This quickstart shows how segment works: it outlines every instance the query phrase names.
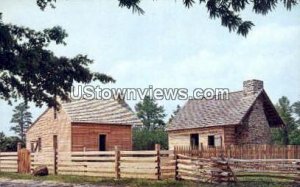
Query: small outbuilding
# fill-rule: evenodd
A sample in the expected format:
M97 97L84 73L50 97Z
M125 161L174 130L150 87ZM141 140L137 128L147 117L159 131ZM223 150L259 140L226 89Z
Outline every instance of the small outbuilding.
M230 92L227 99L222 99L222 100L214 98L209 100L207 99L198 100L194 99L188 101L167 127L169 142L169 148L172 149L176 146L191 146L196 147L201 144L205 147L212 147L227 146L233 144L268 144L271 140L271 128L283 127L284 123L263 88L263 81L257 80L248 80L243 82L243 90L235 92Z
M33 152L51 152L55 148L59 152L82 151L106 151L113 150L116 145L122 150L132 150L132 126L137 125L141 125L142 123L132 111L125 101L121 100L83 100L77 100L67 103L62 103L60 109L54 118L54 108L48 108L33 124L26 133L26 147Z

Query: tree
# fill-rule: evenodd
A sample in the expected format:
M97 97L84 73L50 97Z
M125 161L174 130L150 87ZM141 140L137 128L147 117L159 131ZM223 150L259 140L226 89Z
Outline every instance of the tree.
M15 123L16 125L10 128L13 131L20 137L21 141L25 143L25 134L32 122L31 123L32 116L30 112L28 111L29 107L25 102L21 103L17 106L15 108L13 111L14 112L13 116L11 120L11 123Z
M113 78L104 74L91 72L88 67L93 61L86 56L80 54L72 58L62 57L55 56L52 51L46 49L52 41L58 44L65 44L64 39L68 36L64 29L58 26L40 31L36 31L31 29L10 24L3 24L1 17L2 15L0 11L0 58L1 62L0 67L0 99L7 100L10 104L12 99L24 98L25 102L31 101L35 102L38 107L45 103L50 107L58 108L60 104L56 101L58 96L64 101L68 101L71 90L71 86L76 82L85 84L97 80L103 83L114 82ZM248 5L252 6L255 13L265 15L274 9L279 2L276 0L253 1L249 2L245 0L225 0L221 1L211 0L199 0L199 4L205 4L208 10L211 19L220 19L222 25L228 28L230 32L233 31L244 36L246 36L251 28L254 24L250 21L243 21L239 15ZM119 7L126 7L134 12L144 15L144 10L139 6L142 0L119 0ZM43 10L48 6L55 8L55 4L56 0L36 0L38 6ZM298 3L298 0L281 0L285 7L289 10ZM196 0L183 0L184 7L190 8L195 5Z
M17 145L19 141L20 143L20 139L17 137L16 136L6 137L4 133L2 132L0 132L0 151L6 152L13 151L17 151Z
M210 19L220 19L221 25L227 27L230 32L235 32L243 36L247 36L248 33L254 25L251 21L245 21L241 18L240 14L248 7L252 7L252 10L257 14L265 15L274 10L279 3L281 3L285 6L287 10L291 10L294 6L298 4L298 0L283 0L279 1L275 0L255 0L251 1L243 0L190 0L183 0L183 4L186 8L190 8L194 6L197 2L201 5L205 5L209 14ZM141 0L119 0L119 7L125 7L132 10L133 13L144 14L145 12L140 6ZM43 11L48 5L54 8L54 4L57 0L37 0L38 5Z
M293 111L289 101L287 97L283 96L284 97L281 97L276 105L276 108L279 114L283 120L285 124L285 126L280 129L277 129L273 130L273 141L276 143L287 145L291 143L291 139L294 138L297 129L297 125L294 118L292 113Z
M295 129L294 132L293 130L289 136L290 140L290 144L293 145L300 145L300 130L299 129Z
M31 29L10 24L4 24L0 19L0 99L7 100L10 104L12 99L24 98L25 102L31 101L35 102L37 106L42 106L43 103L47 103L49 107L58 107L57 97L59 97L64 101L68 101L72 86L74 82L83 83L87 83L98 80L103 83L114 82L114 79L104 74L91 72L88 67L93 61L86 56L79 54L73 58L61 57L55 56L52 51L48 50L47 48L51 42L66 45L64 41L68 34L61 27L57 26L50 29L46 29L42 31L36 31Z
M161 149L168 150L168 137L167 133L164 129L158 128L160 129L150 130L149 130L145 128L134 128L133 131L133 149L136 150L154 150L155 148L155 144L159 144L161 145Z
M159 106L154 100L148 96L146 96L142 101L136 104L135 109L139 118L143 123L143 127L139 128L139 127L134 128L133 131L133 148L136 150L150 150L154 149L155 145L156 144L160 144L162 149L168 149L168 137L167 133L164 128L166 124L165 125L164 119L166 115L163 106Z
M173 111L173 115L172 113L171 116L168 122L169 123L171 123L174 117L177 115L181 108L180 105L177 105L177 106L176 110Z
M291 133L290 137L291 141L290 142L291 144L300 145L300 128L299 130L300 126L300 101L295 102L292 106L292 110L294 115L295 113L296 119L296 126L297 126L295 130Z
M296 124L297 122L298 128L300 125L300 101L296 101L298 102L295 102L292 106L293 113L296 114L297 118Z
M5 137L5 134L2 132L0 132L0 142L2 142Z
M166 115L163 106L158 106L158 104L152 99L148 96L145 96L144 100L143 101L136 104L135 109L137 113L137 116L142 120L144 128L149 129L147 130L156 129L162 127L166 126L165 125L164 119Z

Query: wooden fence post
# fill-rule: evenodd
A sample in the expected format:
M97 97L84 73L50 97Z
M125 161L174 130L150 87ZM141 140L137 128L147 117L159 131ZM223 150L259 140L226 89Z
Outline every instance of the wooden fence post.
M264 159L267 159L267 144L264 144L263 146L263 150L262 154Z
M178 156L176 152L174 152L175 156L174 154L175 158L175 180L179 180L178 173Z
M116 179L120 179L120 152L118 146L115 146L115 177Z
M233 158L233 145L231 144L229 148L229 158Z
M20 170L20 162L21 152L20 154L21 146L21 142L18 142L17 145L17 163L18 167L17 171L19 174Z
M17 151L20 151L21 149L21 142L18 142L17 145Z
M0 173L1 171L1 149L0 151Z
M292 149L292 145L287 145L287 159L292 159L292 152L291 154Z
M204 153L203 155L204 148L203 147L203 143L200 143L200 152L199 157L202 158L203 158L203 157Z
M160 180L161 178L161 165L160 161L161 163L160 156L160 144L155 144L155 149L157 153L157 179Z
M86 175L87 171L87 163L85 162L84 165L84 175ZM85 155L86 149L86 147L83 147L83 153L84 151L83 159L85 160L86 154ZM71 157L72 160L72 155L70 155Z

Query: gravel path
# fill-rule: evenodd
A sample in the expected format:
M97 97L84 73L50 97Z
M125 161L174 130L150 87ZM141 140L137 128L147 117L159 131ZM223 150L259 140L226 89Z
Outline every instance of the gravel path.
M57 182L51 181L42 181L24 180L16 180L0 178L0 187L109 187L107 186L103 186L84 184L70 184Z

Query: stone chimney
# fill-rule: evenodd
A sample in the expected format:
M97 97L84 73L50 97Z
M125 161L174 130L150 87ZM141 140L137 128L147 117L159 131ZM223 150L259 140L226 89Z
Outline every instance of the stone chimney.
M243 82L243 90L244 96L253 95L257 93L263 89L263 81L259 80L251 79L253 80L247 80Z

